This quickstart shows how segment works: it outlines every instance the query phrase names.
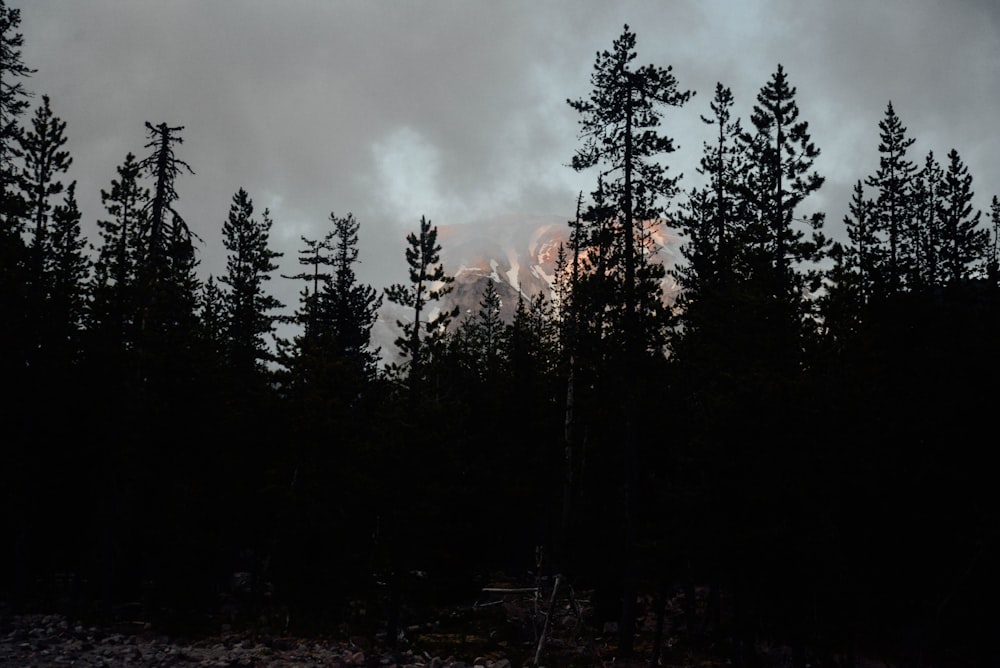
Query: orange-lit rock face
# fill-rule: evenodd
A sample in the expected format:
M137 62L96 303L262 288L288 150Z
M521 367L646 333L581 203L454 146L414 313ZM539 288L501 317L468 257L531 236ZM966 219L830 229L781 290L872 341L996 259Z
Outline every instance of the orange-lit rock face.
M541 292L550 297L555 277L558 251L561 244L567 246L567 262L571 257L568 249L570 228L566 220L557 216L505 216L475 224L438 226L438 241L442 248L441 259L447 273L455 277L454 288L439 307L447 309L459 306L459 320L477 312L489 279L493 279L502 303L501 313L505 320L511 321L520 293L528 299ZM678 241L663 221L650 227L650 236L657 249L656 257L669 268L675 263ZM408 314L390 312L389 306L384 305L381 321L376 327L375 337L385 353L392 351L392 342L398 334L395 319L407 319ZM671 302L677 294L676 283L669 277L663 281L664 298Z
M503 304L502 314L507 318L512 317L519 292L529 299L540 292L550 295L555 277L559 245L568 246L570 229L567 221L555 216L505 216L481 224L444 226L439 227L439 241L442 246L442 258L446 271L456 278L454 289L445 306L450 307L458 305L461 313L476 312L489 278L493 279ZM657 258L669 268L675 260L677 239L668 229L663 221L650 227L650 236L657 249ZM663 286L665 298L671 301L676 294L676 287L671 279L666 279Z

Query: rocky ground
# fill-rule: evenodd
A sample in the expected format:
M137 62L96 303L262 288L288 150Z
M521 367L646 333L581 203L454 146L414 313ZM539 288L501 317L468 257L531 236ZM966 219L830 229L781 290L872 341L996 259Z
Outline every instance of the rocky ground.
M168 666L205 667L268 667L284 668L369 666L455 668L511 668L511 661L503 657L457 659L453 656L440 657L412 649L402 650L396 653L367 651L349 642L231 633L198 640L182 640L159 634L147 625L127 625L117 628L100 628L77 623L58 615L17 615L0 618L0 667L55 667L62 666L115 668L121 666L152 667Z

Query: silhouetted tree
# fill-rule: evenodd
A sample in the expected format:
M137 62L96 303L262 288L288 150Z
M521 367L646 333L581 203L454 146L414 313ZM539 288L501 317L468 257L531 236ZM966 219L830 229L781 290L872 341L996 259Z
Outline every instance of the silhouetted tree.
M881 272L884 266L883 249L878 236L875 217L874 204L870 199L865 199L862 182L859 180L854 187L848 213L844 219L850 243L847 262L853 275L856 286L856 300L859 307L870 303L878 286L884 285Z
M49 299L53 293L51 268L53 211L57 204L56 198L64 192L65 186L60 177L69 170L72 159L64 147L67 141L65 134L66 123L53 114L48 96L43 96L43 101L33 115L30 129L23 134L20 140L24 163L23 184L25 196L25 213L29 228L29 242L26 270L28 304L29 334L33 343L29 355L32 365L46 363L50 352L47 347L48 331L52 314Z
M24 80L35 72L22 61L23 36L18 30L20 23L20 9L8 7L6 0L0 0L0 308L4 312L5 324L0 329L0 373L0 384L6 396L16 397L10 407L11 415L24 414L19 408L22 395L18 388L23 387L29 344L28 299L25 288L29 278L27 272L27 251L23 236L25 225L25 211L20 169L18 163L23 130L19 118L27 108L30 94L24 86Z
M18 117L28 108L30 93L24 86L24 79L30 77L35 71L24 64L21 53L24 42L22 33L18 32L20 24L20 9L8 7L4 0L0 0L0 217L0 249L7 253L7 246L20 240L21 222L21 190L19 186L19 170L15 161L20 155L19 145L23 134ZM0 255L0 263L5 266L0 271L7 271L9 258Z
M87 244L81 229L81 213L76 202L76 181L67 187L63 203L55 206L52 216L51 230L47 240L49 247L46 253L46 272L48 285L47 306L48 313L46 337L51 343L48 354L58 360L59 365L65 367L79 362L82 352L81 336L84 324L91 264L86 252Z
M207 279L201 286L198 302L198 314L203 334L209 344L213 357L220 362L226 359L227 349L228 321L225 295L213 276L209 275Z
M332 392L345 399L362 391L362 386L374 378L379 352L370 348L371 331L376 321L381 298L371 286L359 283L353 268L358 261L358 235L360 224L350 213L342 218L331 213L329 218L334 227L322 240L301 239L307 247L299 252L299 262L312 269L287 278L305 281L308 285L300 295L300 308L292 319L303 328L294 340L294 348L284 354L296 383L304 383L303 387L324 393Z
M988 232L980 226L981 211L977 210L973 213L972 201L974 196L972 189L972 177L956 150L952 149L948 155L948 166L940 187L942 208L941 215L941 236L940 257L947 282L958 283L973 277L985 268L984 256L988 240Z
M409 284L393 284L385 290L385 296L391 302L409 310L413 316L408 322L396 321L403 333L395 342L401 355L408 360L407 376L411 392L415 391L415 386L420 380L426 363L439 353L450 321L458 314L457 307L450 311L440 311L431 317L430 312L432 304L451 292L454 278L446 274L440 260L441 247L437 242L437 230L426 217L421 217L419 234L408 233L405 255L409 269Z
M634 66L636 35L626 25L621 36L615 40L612 51L598 53L591 79L593 89L588 100L570 100L569 104L580 114L580 136L584 144L573 156L572 167L578 171L601 167L600 199L605 201L610 210L596 214L597 222L606 225L614 221L621 225L614 233L615 264L621 269L624 336L628 347L640 347L638 315L640 298L637 277L637 262L648 255L643 242L643 222L659 218L662 212L661 200L674 196L679 177L667 177L666 167L657 157L675 151L674 140L659 133L663 106L683 106L693 93L680 91L671 67Z
M371 331L377 319L377 313L383 299L371 286L359 283L353 268L358 261L358 235L360 224L350 212L341 218L331 212L330 219L334 226L333 234L332 259L333 277L326 284L321 297L324 307L323 323L333 337L336 355L350 368L356 380L371 380L374 376L379 355L378 351L370 348Z
M194 173L188 164L176 157L173 146L184 143L179 135L184 126L171 127L164 123L155 126L146 122L148 143L144 146L152 152L140 162L140 167L153 179L154 185L151 199L147 202L148 224L144 240L145 270L155 281L164 280L169 262L167 249L172 235L171 225L176 223L186 230L186 224L173 208L173 203L179 198L174 184L176 179L184 170Z
M805 297L808 289L816 288L819 273L806 265L822 260L827 243L821 232L825 216L819 213L804 217L796 211L807 197L819 189L825 180L811 169L820 151L811 141L807 122L800 120L795 88L791 86L781 64L758 94L751 118L753 130L740 136L752 168L745 173L744 191L748 200L748 237L757 240L757 255L753 260L751 273L763 300L759 305L761 321L767 327L758 343L760 351L771 357L771 363L781 362L794 366L799 358L805 313L810 305ZM806 238L806 230L811 230L811 236Z
M621 391L625 460L625 495L622 576L624 582L622 614L619 629L620 650L623 658L632 655L635 592L632 551L635 540L637 458L635 433L637 389L634 384L649 329L646 308L652 304L644 295L655 281L657 269L647 269L649 250L643 223L661 218L663 202L675 194L679 177L669 177L660 157L676 150L672 139L659 133L663 106L681 106L691 98L691 92L681 91L671 69L650 65L634 67L636 36L626 25L610 51L598 53L591 78L592 90L588 100L567 101L580 115L580 136L584 143L573 156L572 166L577 172L599 166L601 174L591 218L598 231L598 253L610 255L608 264L596 271L599 280L617 274L621 292L614 296L608 293L595 310L621 304L621 331L625 360L618 373L625 381ZM611 233L606 247L603 232Z
M734 312L737 282L750 278L753 264L746 251L753 248L756 240L748 237L747 224L741 193L743 175L747 168L743 147L739 141L742 131L740 120L732 115L734 99L730 90L718 83L711 105L712 118L702 117L702 122L713 127L714 141L705 142L698 172L707 177L706 185L692 189L676 224L684 242L681 249L685 262L674 268L673 273L682 289L677 305L679 321L672 348L672 356L676 360L695 355L695 346L709 356L701 362L691 361L696 367L713 358L712 368L726 368L729 353L740 346L734 343L741 327Z
M300 307L291 319L302 327L302 333L296 337L296 346L303 349L311 348L321 337L321 291L333 276L328 269L333 263L332 254L333 230L322 239L308 239L302 235L301 240L306 247L298 252L298 263L312 268L292 276L281 275L286 279L303 281L307 284L300 293Z
M268 209L264 211L260 219L254 218L253 201L242 187L233 197L229 215L222 228L223 243L228 252L226 273L219 280L229 288L225 291L227 356L232 367L240 377L251 378L265 371L264 361L270 357L266 337L273 332L277 316L272 312L281 306L278 300L265 292L265 282L271 279L270 274L278 268L274 260L283 255L268 248L272 223Z
M483 378L488 382L495 379L500 370L502 352L504 347L505 327L501 314L502 303L493 279L489 277L480 302L480 307L473 320L472 336L475 342L478 361L477 365Z
M987 275L991 282L996 286L1000 280L1000 200L995 194L991 200L990 217L990 221L992 236L992 240L989 245Z
M916 278L914 288L925 289L931 286L940 286L943 282L943 267L941 262L940 245L944 233L942 216L943 206L941 197L944 172L931 150L925 158L924 167L914 175L913 206L913 224L918 242L916 258L917 262Z
M917 239L910 235L912 210L912 179L917 167L906 158L906 152L915 140L906 136L906 130L889 101L884 119L880 121L879 167L876 173L866 179L866 185L873 187L878 191L872 206L872 224L875 230L885 241L886 246L879 278L879 289L890 294L897 293L912 274L912 268L916 263Z
M110 219L97 221L101 239L95 264L90 309L90 326L98 343L119 354L135 344L138 306L136 288L142 257L141 235L147 227L146 206L150 192L140 184L141 167L130 152L117 168L118 179L112 179L110 191L101 190L101 199Z
M136 284L137 328L139 370L138 377L144 382L171 379L175 381L186 374L178 360L192 350L196 330L193 326L197 299L198 281L194 269L197 263L194 247L194 234L173 206L177 199L176 178L184 171L193 172L188 164L175 156L174 146L184 142L178 134L184 127L170 127L163 123L156 126L146 123L149 154L138 165L153 181L152 196L146 203Z
M37 108L32 120L31 129L23 134L20 141L25 165L23 180L26 199L26 214L29 221L32 282L42 280L44 270L47 239L55 197L64 192L65 184L58 178L67 172L72 162L69 152L63 149L67 141L65 134L66 123L55 116L51 109L49 97L43 95L43 104Z

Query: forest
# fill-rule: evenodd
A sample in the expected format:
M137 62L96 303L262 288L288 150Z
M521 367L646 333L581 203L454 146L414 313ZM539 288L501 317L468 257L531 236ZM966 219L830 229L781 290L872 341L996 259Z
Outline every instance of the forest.
M198 178L184 159L184 128L159 119L135 119L135 145L100 194L105 210L96 240L84 237L65 130L48 97L31 94L31 65L21 60L20 12L0 1L2 96L0 107L0 382L3 386L0 600L15 610L56 610L93 619L135 618L186 627L217 625L225 605L231 623L252 627L273 615L308 633L345 625L390 644L429 607L470 600L497 574L556 576L593 593L594 625L615 622L615 656L653 661L697 645L749 667L762 637L790 645L796 667L877 651L904 665L997 665L998 523L987 507L997 483L989 460L1000 362L1000 199L978 211L971 176L958 151L915 157L907 129L890 101L871 136L878 144L878 165L860 165L842 240L824 236L824 215L807 207L825 180L812 166L820 151L800 113L791 76L780 64L759 90L749 118L739 118L729 87L693 99L670 67L642 63L629 26L595 60L589 84L569 105L579 118L579 145L567 168L594 174L594 190L578 198L550 293L522 294L511 321L500 318L500 298L491 283L470 316L438 307L452 286L434 224L416 210L403 257L409 280L380 290L357 280L359 219L331 212L324 236L302 239L298 275L281 277L269 239L274 221L243 188L235 193L222 229L228 264L217 278L199 274L199 237L178 212L186 180ZM702 185L686 188L667 166L676 144L663 128L676 114L699 114L710 131L698 169ZM384 303L405 311L393 352L373 349L370 334ZM682 262L667 268L655 258L654 228L661 224L682 238ZM676 594L685 604L678 644L661 639L664 602ZM636 647L637 604L645 600L659 617L655 644ZM301 286L298 304L279 304L268 285L287 279ZM663 298L667 275L681 286L676 301Z

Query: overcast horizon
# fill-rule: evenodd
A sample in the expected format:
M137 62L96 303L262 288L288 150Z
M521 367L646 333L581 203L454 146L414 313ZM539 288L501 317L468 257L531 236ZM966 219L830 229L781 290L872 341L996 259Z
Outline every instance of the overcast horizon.
M828 233L840 235L852 185L877 169L878 125L890 100L915 143L907 157L921 166L929 149L940 159L955 147L973 174L977 206L985 211L999 190L1000 134L991 127L1000 97L1000 7L991 0L800 2L790 0L639 2L484 2L441 0L422 2L288 2L234 1L21 0L7 3L21 9L24 63L38 72L25 84L35 95L25 125L43 94L50 96L54 112L66 122L73 165L66 180L76 180L86 236L97 243L95 220L106 215L99 198L128 152L145 155L145 121L186 126L178 153L197 173L179 177L177 208L205 243L199 248L202 275L224 271L221 229L236 189L246 188L259 212L269 206L274 222L270 245L283 253L280 273L295 273L300 234L315 238L326 234L328 214L353 212L361 224L361 280L381 286L404 277L403 239L424 215L440 226L513 215L572 215L577 192L594 188L594 174L576 174L567 166L577 145L577 115L565 101L588 96L595 53L609 48L627 22L637 34L638 63L672 67L681 88L697 92L685 108L665 110L663 129L681 148L665 160L685 191L696 182L695 168L709 131L702 124L718 80L734 91L736 113L747 123L757 93L781 62L798 91L796 99L822 157L814 165L827 184L804 204L802 212L826 211ZM272 291L292 308L298 288L276 279Z

